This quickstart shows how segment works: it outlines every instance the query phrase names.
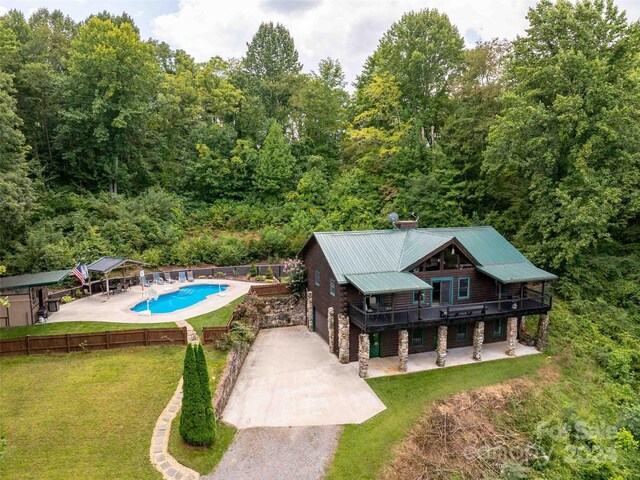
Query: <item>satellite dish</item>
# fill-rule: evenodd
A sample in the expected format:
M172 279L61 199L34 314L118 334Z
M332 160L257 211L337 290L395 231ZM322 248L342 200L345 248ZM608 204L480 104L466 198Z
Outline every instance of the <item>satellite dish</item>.
M399 218L398 214L395 212L393 212L388 215L388 219L390 223L395 224L397 221L398 223Z

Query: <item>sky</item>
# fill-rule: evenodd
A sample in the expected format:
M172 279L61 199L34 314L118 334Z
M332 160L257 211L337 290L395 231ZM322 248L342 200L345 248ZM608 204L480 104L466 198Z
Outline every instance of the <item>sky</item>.
M283 23L292 34L305 72L314 71L320 59L330 57L341 61L348 82L354 81L367 57L374 51L383 33L407 11L433 7L447 14L469 46L480 40L496 37L511 39L525 32L527 26L526 13L536 0L261 0L164 0L154 1L132 0L0 0L0 15L13 8L22 10L27 16L36 9L46 5L50 10L59 9L77 21L84 20L88 15L105 10L115 13L126 11L136 22L144 39L151 37L166 42L174 49L182 49L200 61L204 61L216 55L226 58L241 58L246 50L246 43L250 41L261 22L270 21ZM617 0L616 4L627 13L627 19L634 21L640 18L640 0Z

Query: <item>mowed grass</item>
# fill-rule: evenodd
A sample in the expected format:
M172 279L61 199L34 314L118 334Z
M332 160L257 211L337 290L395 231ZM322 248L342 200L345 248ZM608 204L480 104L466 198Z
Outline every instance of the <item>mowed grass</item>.
M169 444L169 451L178 461L202 474L210 473L220 460L232 441L236 432L235 427L219 422L217 426L215 443L208 447L191 447L183 441L179 434L180 412L178 414L172 423ZM225 365L228 352L224 352L214 349L210 346L204 346L211 380L211 390L213 395Z
M244 296L241 296L228 304L214 311L187 319L187 322L191 325L202 340L202 328L205 326L211 327L220 326L225 326L228 322L236 306L244 300Z
M184 347L159 347L133 348L59 355L8 358L0 361L0 435L6 438L5 452L0 461L0 476L3 480L20 479L161 479L160 475L152 466L149 459L149 450L154 424L174 392L182 372Z
M380 477L384 466L392 460L394 448L403 440L426 407L434 401L461 391L501 382L511 378L534 375L537 369L547 360L544 355L532 355L513 359L499 360L409 374L371 379L367 381L388 409L360 425L346 425L340 440L337 451L326 478L330 480L357 479L375 479Z
M176 327L175 322L154 323L146 324L101 322L85 321L80 321L76 322L63 322L47 323L36 325L11 327L7 328L0 328L0 339L5 339L21 337L28 335L33 336L37 336L74 333L83 333L137 329L144 328L167 328Z

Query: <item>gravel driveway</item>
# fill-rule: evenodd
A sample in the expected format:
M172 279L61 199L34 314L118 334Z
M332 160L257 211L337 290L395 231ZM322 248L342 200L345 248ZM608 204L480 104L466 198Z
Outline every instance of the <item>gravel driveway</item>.
M201 478L207 480L309 480L322 479L335 451L343 426L311 426L307 427L275 427L251 428L238 431L233 442L214 472Z

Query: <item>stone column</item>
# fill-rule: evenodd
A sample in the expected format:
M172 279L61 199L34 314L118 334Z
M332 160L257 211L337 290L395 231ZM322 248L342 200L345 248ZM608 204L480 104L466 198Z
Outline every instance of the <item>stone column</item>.
M329 344L329 349L331 353L334 353L335 348L334 331L334 308L329 306L327 315Z
M409 340L408 330L404 329L399 331L398 345L399 367L399 371L403 373L407 371L407 364L409 345Z
M310 290L307 293L307 317L308 329L311 333L313 330L313 294Z
M349 316L342 314L338 314L338 346L339 350L338 354L339 362L343 364L349 363Z
M365 333L359 334L359 350L358 354L359 364L359 376L362 378L366 378L368 374L369 359L370 349L370 344L369 335Z
M507 346L506 355L511 356L515 356L516 344L517 340L518 322L517 317L510 317L507 321Z
M547 338L549 322L549 318L548 314L540 314L538 324L538 329L536 338L535 342L535 346L539 351L543 351L547 344Z
M480 361L482 358L482 354L484 338L484 329L485 325L483 321L478 321L474 323L473 346L473 360Z
M447 335L448 329L446 325L442 325L438 327L438 334L436 351L437 355L436 362L437 366L441 367L445 366L446 355L447 349Z

